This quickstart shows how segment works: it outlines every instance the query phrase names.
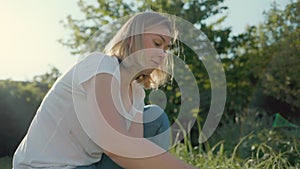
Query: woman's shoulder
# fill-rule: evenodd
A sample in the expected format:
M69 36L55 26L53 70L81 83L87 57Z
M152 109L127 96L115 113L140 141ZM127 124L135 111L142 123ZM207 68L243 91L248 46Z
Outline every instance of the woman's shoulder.
M119 63L117 58L113 56L110 56L100 52L94 52L85 56L82 60L78 62L77 67L78 67L77 70L85 72L85 71L92 72L96 72L107 71L111 73L117 73L118 71Z
M114 76L118 79L120 79L119 70L119 64L117 58L98 52L94 52L85 56L74 68L74 75L79 78L79 83L82 83L88 80L98 74L102 73L106 73L110 74Z
M101 52L93 52L91 53L90 53L84 56L83 58L79 59L79 62L84 61L96 61L100 62L98 61L104 62L102 61L116 65L118 64L118 61L116 57L107 55Z

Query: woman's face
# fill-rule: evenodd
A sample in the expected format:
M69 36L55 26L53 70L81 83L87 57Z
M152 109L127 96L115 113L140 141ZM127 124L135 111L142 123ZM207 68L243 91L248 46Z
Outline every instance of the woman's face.
M143 43L144 48L143 65L148 67L151 68L157 68L161 66L161 65L165 63L166 55L166 51L169 48L171 39L169 30L165 27L158 27L158 28L146 31L143 35L142 41Z

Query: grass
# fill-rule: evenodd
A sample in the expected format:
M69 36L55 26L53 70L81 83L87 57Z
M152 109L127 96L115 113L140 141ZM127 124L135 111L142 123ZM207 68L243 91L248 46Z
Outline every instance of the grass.
M174 155L190 164L202 169L300 169L300 147L299 130L275 129L262 129L258 132L253 132L241 138L231 146L232 139L227 138L221 141L216 142L211 146L208 141L198 146L192 146L191 135L188 133L182 142L177 141L177 144L169 151ZM0 169L11 169L11 157L0 158ZM228 123L225 127L226 130L221 132L227 132L227 135L232 137L230 129L236 130L237 126L233 126L232 124ZM229 142L231 144L224 144ZM229 128L226 126L232 126ZM183 129L181 132L185 132Z
M291 165L287 157L287 152L282 152L276 153L273 148L265 144L262 144L257 147L255 152L251 157L244 159L239 158L236 154L238 148L248 136L244 136L240 141L234 148L233 152L228 152L224 151L224 141L220 141L211 148L208 143L204 143L205 151L201 148L197 146L193 148L187 138L186 138L184 142L178 144L169 151L179 158L199 168L204 169L300 169L300 164L298 163L294 166ZM0 169L11 169L11 157L0 158Z
M186 143L181 143L174 147L171 152L178 157L188 163L198 167L202 169L300 169L300 164L298 163L294 166L290 164L287 154L289 152L281 152L277 153L270 147L264 144L260 145L257 149L255 153L251 157L244 159L239 158L235 153L246 137L244 137L234 149L233 152L229 153L224 151L224 145L223 141L219 142L211 148L208 146L206 146L206 150L205 152L198 147L194 147L191 151ZM297 157L300 158L300 156Z
M202 169L300 169L300 153L299 149L300 145L300 140L298 139L299 131L283 129L279 130L270 128L268 129L261 129L257 132L253 132L238 139L237 143L234 144L232 148L225 147L232 144L224 144L232 141L227 138L227 139L217 142L211 147L208 141L198 146L192 146L190 133L189 135L188 133L182 142L178 143L171 149L171 153L190 164ZM225 128L224 134L234 129L236 134L237 124L228 125L232 128L231 129ZM198 129L200 129L200 122L198 122ZM186 132L181 128L183 135ZM224 126L227 127L228 123ZM201 131L199 130L199 136Z

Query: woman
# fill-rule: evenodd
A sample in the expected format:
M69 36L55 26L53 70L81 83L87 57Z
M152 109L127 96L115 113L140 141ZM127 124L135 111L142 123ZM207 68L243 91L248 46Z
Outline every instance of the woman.
M158 168L169 169L195 168L184 163L165 151L169 145L168 119L164 112L156 105L145 106L143 101L145 96L143 88L156 88L166 82L169 76L168 72L172 72L173 65L172 58L165 53L171 42L171 37L175 39L175 32L171 23L166 17L154 12L147 12L137 14L130 18L117 33L105 48L104 54L94 52L78 63L58 79L43 100L29 128L28 132L14 154L13 165L14 169L41 168L94 168L103 169L126 168L130 169L139 168Z

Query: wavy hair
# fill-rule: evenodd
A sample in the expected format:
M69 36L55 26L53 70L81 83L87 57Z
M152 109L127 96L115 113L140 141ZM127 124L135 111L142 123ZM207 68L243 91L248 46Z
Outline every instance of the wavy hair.
M138 13L129 18L126 22L110 41L105 47L104 53L113 57L117 57L120 62L134 52L144 49L143 43L143 33L155 28L159 27L164 26L168 28L171 34L165 36L171 36L173 43L176 41L177 35L177 31L174 24L169 17L165 16L162 14L155 12L141 12L143 13ZM141 74L136 78L137 82L143 85L147 89L152 88L156 89L160 86L166 83L168 80L173 78L173 66L174 68L173 58L171 54L167 54L163 63L160 68L156 68L148 75ZM130 43L127 42L130 37ZM138 59L142 59L142 57L138 57Z

